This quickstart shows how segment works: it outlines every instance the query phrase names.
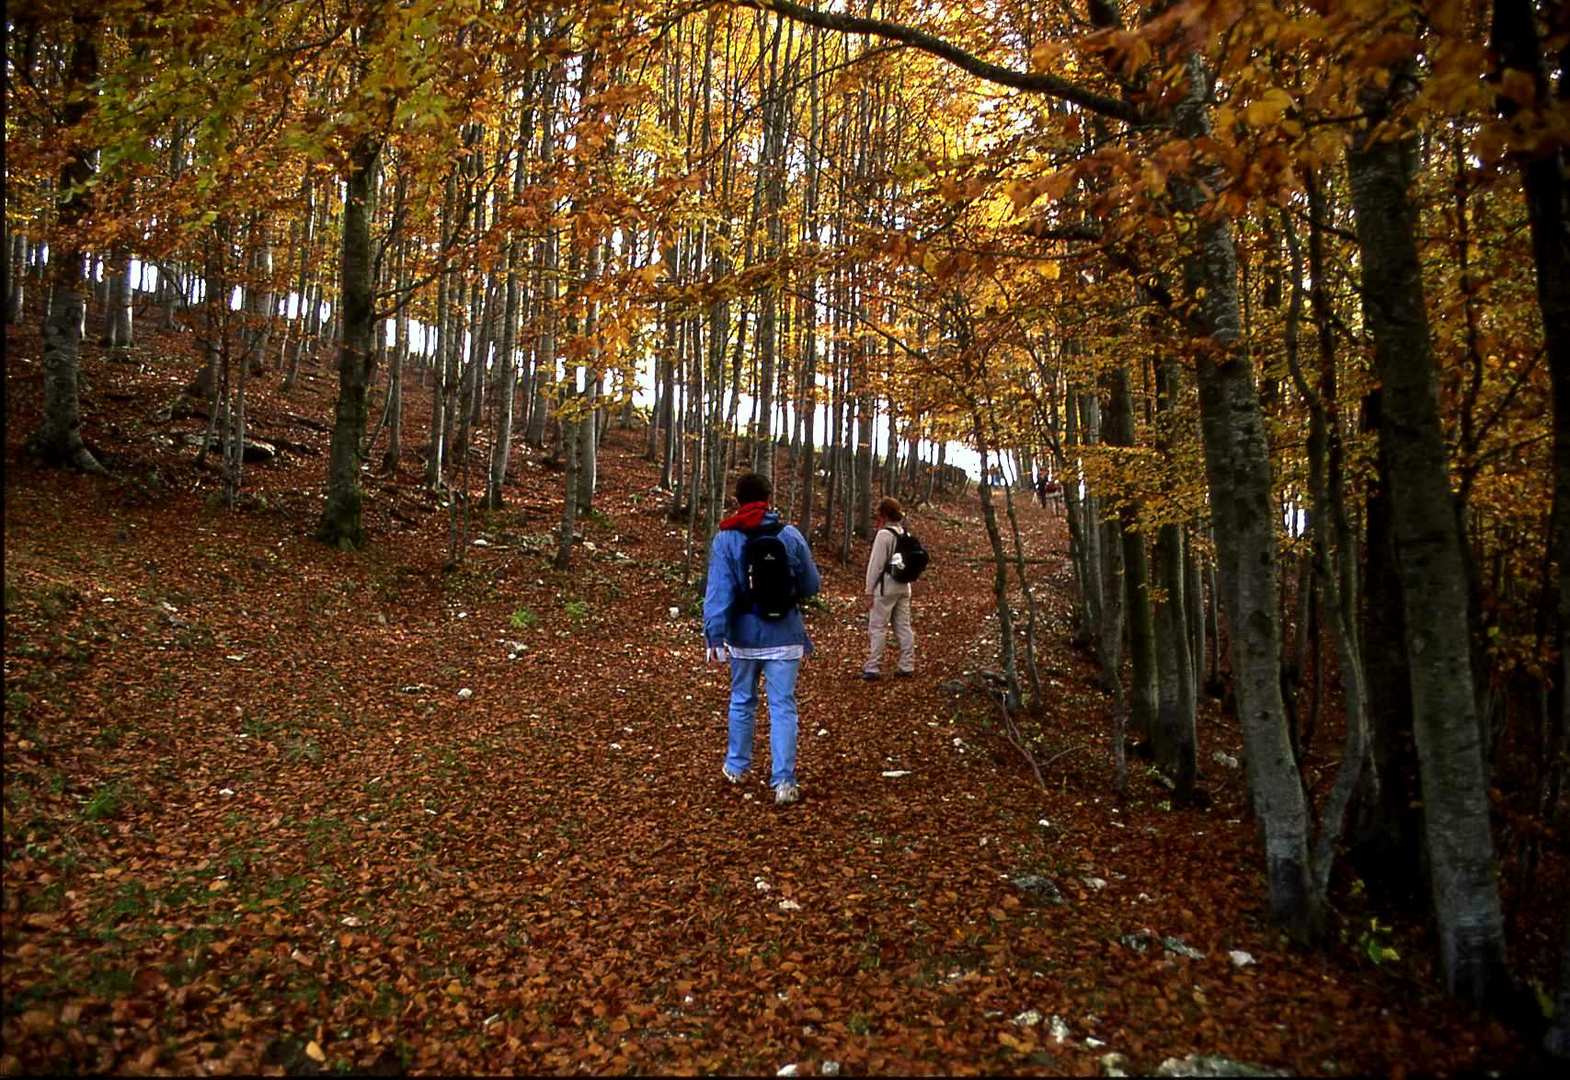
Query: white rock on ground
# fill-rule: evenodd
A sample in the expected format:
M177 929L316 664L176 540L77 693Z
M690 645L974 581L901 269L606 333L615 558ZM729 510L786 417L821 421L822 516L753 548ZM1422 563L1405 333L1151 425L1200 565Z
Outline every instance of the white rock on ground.
M458 698L462 700L467 700L473 697L473 691L469 688L461 688L457 694Z
M1159 1077L1275 1077L1291 1075L1284 1071L1246 1062L1237 1061L1221 1055L1191 1054L1183 1058L1170 1058L1163 1061L1153 1074Z
M1128 1075L1125 1069L1128 1063L1123 1054L1111 1052L1102 1056L1099 1061L1102 1076L1109 1077L1124 1077Z
M824 1076L838 1076L840 1073L840 1063L836 1060L824 1060L820 1066L820 1074Z
M1063 1018L1054 1014L1049 1020L1049 1030L1055 1041L1061 1045L1068 1037L1071 1031Z
M789 1063L779 1068L776 1075L782 1077L795 1077L799 1075L799 1066L795 1063Z
M1234 965L1240 968L1255 963L1254 959L1250 953L1240 950L1231 950L1228 955Z
M1013 1022L1018 1025L1025 1026L1034 1026L1040 1023L1042 1019L1042 1014L1038 1011L1034 1009L1029 1009L1017 1015L1013 1018Z
M910 775L909 770L890 770L881 772L882 778L899 778Z

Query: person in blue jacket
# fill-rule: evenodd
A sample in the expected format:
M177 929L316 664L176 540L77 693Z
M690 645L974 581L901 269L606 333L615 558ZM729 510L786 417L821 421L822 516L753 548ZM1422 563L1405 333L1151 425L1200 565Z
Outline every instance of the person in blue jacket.
M738 784L751 762L760 676L765 685L769 709L771 782L777 805L793 804L801 797L796 775L798 717L795 690L800 664L812 651L799 606L793 604L779 617L765 618L748 592L745 549L750 535L775 535L787 553L796 602L817 594L821 580L805 538L793 525L781 525L778 512L769 505L773 486L767 477L750 473L738 478L735 493L740 507L720 523L711 543L703 622L709 662L731 662L728 747L722 773L728 782Z

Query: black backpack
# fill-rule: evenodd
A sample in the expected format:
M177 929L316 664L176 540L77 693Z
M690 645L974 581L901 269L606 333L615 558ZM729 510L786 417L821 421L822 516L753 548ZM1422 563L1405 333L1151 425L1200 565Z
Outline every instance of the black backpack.
M918 579L930 563L929 554L916 536L906 528L901 533L889 528L895 537L895 549L884 571L897 583L909 583ZM894 565L896 556L898 556L900 565Z
M787 548L779 535L784 526L781 522L770 525L747 531L743 551L744 583L747 601L762 619L773 621L783 618L796 606L796 583Z

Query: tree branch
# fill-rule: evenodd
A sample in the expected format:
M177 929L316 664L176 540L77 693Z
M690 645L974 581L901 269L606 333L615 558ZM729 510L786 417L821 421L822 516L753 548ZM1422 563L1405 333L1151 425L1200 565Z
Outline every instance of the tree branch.
M1096 92L1054 75L1036 72L1022 72L987 61L927 32L890 21L815 10L789 0L733 0L737 5L772 12L797 22L837 32L867 34L899 42L938 57L985 81L1015 89L1048 95L1077 105L1100 115L1133 123L1140 122L1140 113L1131 103Z

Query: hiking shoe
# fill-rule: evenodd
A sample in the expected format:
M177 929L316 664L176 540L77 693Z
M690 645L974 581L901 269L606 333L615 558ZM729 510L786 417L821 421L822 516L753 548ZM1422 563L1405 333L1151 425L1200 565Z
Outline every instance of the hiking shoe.
M882 676L877 672L863 671L860 676L863 681L878 681Z
M798 802L800 798L799 786L794 783L784 783L775 788L775 805L788 805Z
M722 765L722 774L725 780L732 785L739 784L742 778L740 774L732 771L728 766Z

